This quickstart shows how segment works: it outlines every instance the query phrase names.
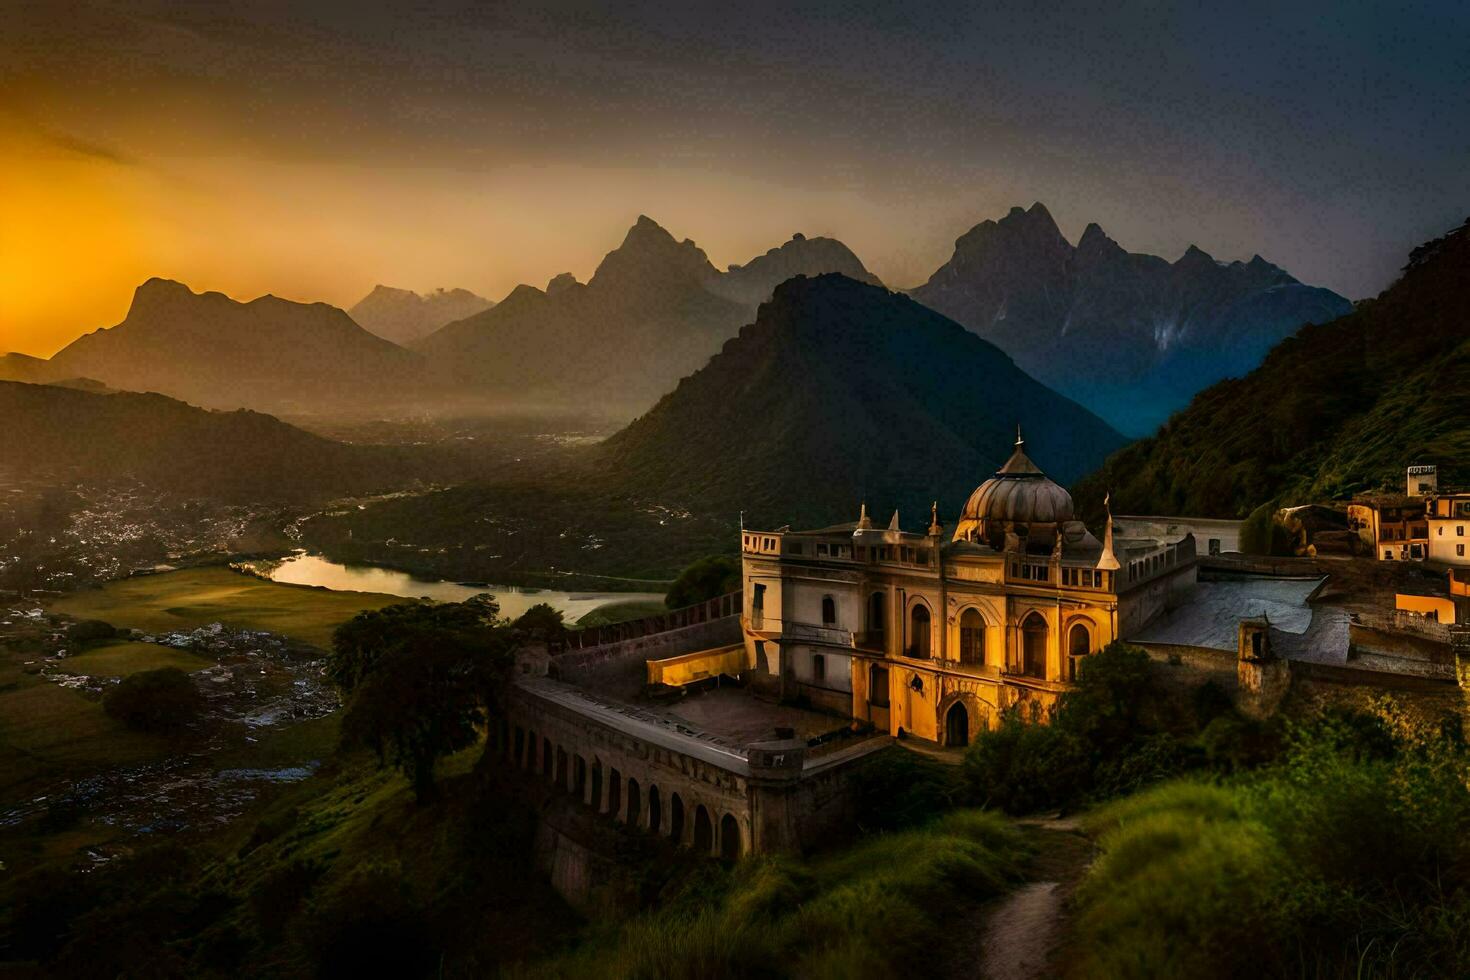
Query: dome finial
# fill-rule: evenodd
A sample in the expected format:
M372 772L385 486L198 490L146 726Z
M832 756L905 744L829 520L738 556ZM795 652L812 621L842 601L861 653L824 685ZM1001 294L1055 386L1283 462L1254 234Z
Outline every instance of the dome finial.
M1020 447L1024 445L1024 440L1022 434L1020 422L1017 422L1017 433L1015 445L1016 447Z

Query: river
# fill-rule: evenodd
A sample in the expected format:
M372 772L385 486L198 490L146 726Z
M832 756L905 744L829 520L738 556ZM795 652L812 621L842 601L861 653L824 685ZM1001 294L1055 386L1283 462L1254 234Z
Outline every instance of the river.
M491 593L497 598L503 616L515 618L533 605L544 602L561 611L567 623L573 623L592 610L609 603L642 601L662 603L662 595L653 593L579 591L571 592L490 584L469 585L441 580L419 578L401 571L368 565L350 565L334 562L321 556L302 553L260 570L272 580L283 583L317 586L339 591L371 592L448 602L461 601L478 594Z

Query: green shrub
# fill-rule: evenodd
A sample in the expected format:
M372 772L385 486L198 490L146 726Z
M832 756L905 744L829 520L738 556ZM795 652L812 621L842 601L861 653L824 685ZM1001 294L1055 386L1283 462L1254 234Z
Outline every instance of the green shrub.
M741 588L742 565L739 556L725 555L714 555L700 559L689 566L679 575L666 594L665 603L669 609L678 609L712 599Z
M869 832L901 830L922 825L938 817L955 805L961 795L960 774L955 768L895 746L871 756L854 772L852 779L856 808L856 824L860 830Z
M103 706L107 714L132 729L153 733L170 733L187 727L198 719L203 705L203 699L188 674L175 666L133 673L125 678L104 695Z

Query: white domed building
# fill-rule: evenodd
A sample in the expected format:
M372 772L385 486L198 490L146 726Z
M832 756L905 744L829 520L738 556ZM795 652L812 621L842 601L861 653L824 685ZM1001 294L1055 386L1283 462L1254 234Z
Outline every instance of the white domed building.
M924 532L902 531L896 511L886 528L874 527L863 504L857 522L814 531L742 531L744 607L742 618L749 677L754 685L854 718L894 735L911 735L948 745L963 745L1010 709L1030 720L1044 720L1086 656L1142 630L1196 581L1195 541L1191 534L1176 540L1114 538L1110 517L1101 541L1076 519L1073 499L1029 458L1019 433L1010 458L969 497L952 532L947 535L934 511Z

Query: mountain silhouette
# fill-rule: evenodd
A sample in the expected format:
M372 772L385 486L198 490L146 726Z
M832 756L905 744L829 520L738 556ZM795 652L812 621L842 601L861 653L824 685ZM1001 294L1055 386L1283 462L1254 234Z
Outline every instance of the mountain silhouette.
M812 525L855 519L860 502L884 513L896 506L926 523L931 501L952 516L969 494L1007 459L1021 424L1031 456L1058 480L1071 480L1094 467L1125 439L1095 415L1028 376L1001 349L905 296L834 274L789 279L707 366L684 379L652 409L606 441L599 450L610 483L698 513L744 511L751 520Z
M424 337L446 324L475 314L493 306L493 302L464 289L437 290L431 293L421 294L380 284L347 311L353 320L369 331L398 345L407 345Z
M999 221L985 220L957 240L952 258L911 294L920 302L958 321L1007 351L1030 373L1086 405L1124 431L1144 435L1208 384L1250 371L1276 342L1309 322L1326 322L1350 311L1351 303L1329 290L1306 286L1257 255L1249 262L1220 263L1194 245L1176 262L1124 250L1096 224L1089 224L1075 247L1064 238L1049 212L1039 201L1029 209L1014 208Z
M748 320L777 283L796 274L843 270L871 280L861 262L840 241L800 237L721 274L693 241L680 241L647 216L640 216L617 248L608 253L585 285L564 273L550 280L545 291L522 284L492 309L448 325L413 346L454 383L525 402L556 403L624 418L645 410L681 378L699 368Z
M44 372L46 379L88 377L119 389L160 392L201 406L228 408L244 406L299 411L372 404L407 390L420 378L422 358L364 330L343 311L323 303L301 304L267 295L243 304L217 292L195 293L181 283L153 277L137 289L127 316L120 324L84 335L49 359Z

